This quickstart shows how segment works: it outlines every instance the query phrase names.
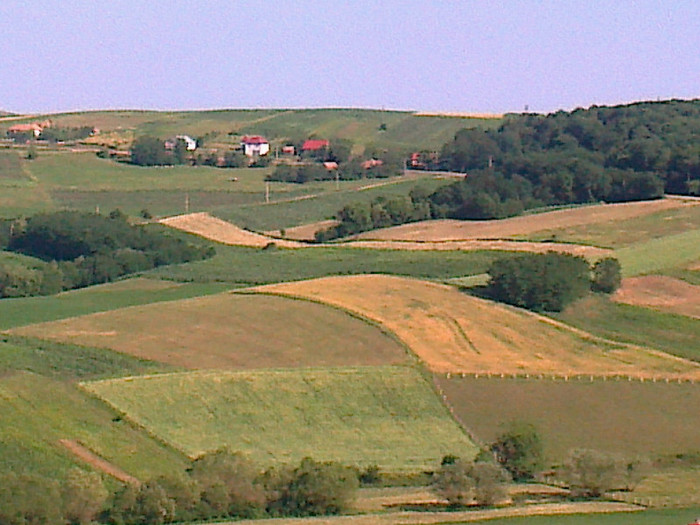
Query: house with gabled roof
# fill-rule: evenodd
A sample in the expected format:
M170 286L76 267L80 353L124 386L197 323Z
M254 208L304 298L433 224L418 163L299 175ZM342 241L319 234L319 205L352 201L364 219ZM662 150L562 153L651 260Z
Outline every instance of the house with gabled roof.
M263 156L267 154L270 148L269 143L265 137L255 135L257 136L246 136L242 137L240 145L245 155L250 157Z

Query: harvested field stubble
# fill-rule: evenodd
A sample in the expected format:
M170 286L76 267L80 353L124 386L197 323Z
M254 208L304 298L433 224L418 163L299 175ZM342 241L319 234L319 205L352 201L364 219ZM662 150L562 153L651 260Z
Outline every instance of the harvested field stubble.
M683 201L668 199L630 203L593 205L520 216L501 220L437 220L414 223L362 233L356 237L360 239L377 240L427 241L448 241L478 239L499 239L530 234L543 230L609 222L645 215L667 209L684 206Z
M693 285L671 277L655 275L651 276L627 278L622 281L622 285L615 293L612 298L616 302L653 308L700 319L700 286Z
M139 357L193 369L202 368L253 368L309 366L373 365L402 363L408 359L407 353L399 343L378 328L338 310L322 305L279 297L224 293L209 296L127 308L18 328L11 333L114 350Z
M560 375L588 374L597 376L618 374L645 377L673 377L700 378L700 364L643 347L621 344L598 338L547 317L466 295L449 286L404 278L376 275L333 277L256 288L262 292L313 299L356 312L381 324L396 334L435 372L504 373L513 374L536 373Z

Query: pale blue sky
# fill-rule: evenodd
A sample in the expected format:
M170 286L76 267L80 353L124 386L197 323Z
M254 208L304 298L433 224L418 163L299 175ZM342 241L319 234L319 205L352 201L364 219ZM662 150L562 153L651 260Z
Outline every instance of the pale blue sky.
M111 108L173 109L273 107L346 107L487 112L522 111L527 104L532 112L645 100L700 97L700 3L696 0L656 1L647 0L573 1L314 1L89 1L0 0L0 109L18 112L49 112Z

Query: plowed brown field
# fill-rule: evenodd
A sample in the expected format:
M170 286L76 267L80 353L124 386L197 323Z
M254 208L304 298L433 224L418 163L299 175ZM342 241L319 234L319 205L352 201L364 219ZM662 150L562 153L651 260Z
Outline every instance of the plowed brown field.
M690 284L681 280L666 276L652 275L653 276L635 277L624 279L621 286L612 297L615 302L648 307L692 317L700 319L700 286Z
M616 343L596 337L540 315L466 295L451 287L412 279L377 275L333 277L258 287L261 292L308 298L344 308L372 319L392 331L403 341L435 372L574 375L581 374L600 376L623 375L642 377L675 377L700 378L700 364L643 347Z

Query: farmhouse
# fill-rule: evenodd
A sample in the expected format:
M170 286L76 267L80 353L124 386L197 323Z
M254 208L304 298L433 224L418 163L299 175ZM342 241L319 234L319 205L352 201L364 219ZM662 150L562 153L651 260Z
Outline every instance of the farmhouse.
M287 155L294 155L296 151L295 152L295 147L292 145L286 145L282 147L282 154Z
M43 130L44 129L52 126L51 120L47 120L47 121L22 124L17 124L10 127L7 131L7 136L12 137L17 135L28 134L32 134L35 138L40 136Z
M366 170L379 166L383 166L383 161L379 159L376 159L372 158L361 163L362 168Z
M330 144L328 140L324 139L309 139L304 142L302 146L302 152L310 152L322 150L329 147Z
M185 142L187 151L192 151L196 150L197 146L197 141L191 137L187 135L177 135L166 140L164 144L167 149L175 149L175 148L179 139Z
M263 136L244 136L241 140L241 147L246 155L250 157L266 155L269 151L269 142Z

